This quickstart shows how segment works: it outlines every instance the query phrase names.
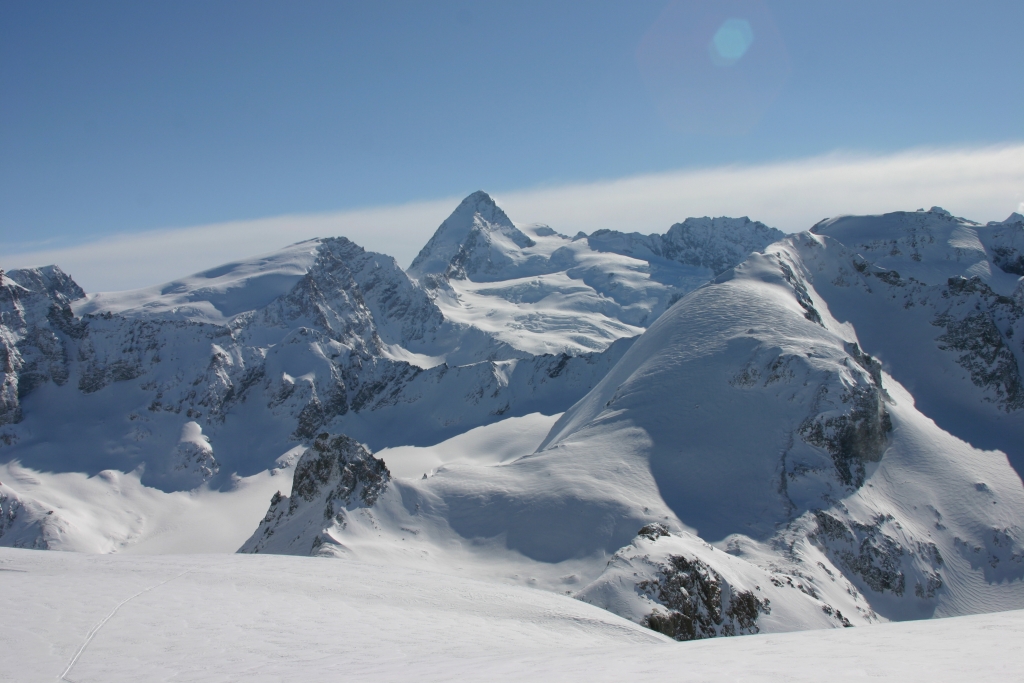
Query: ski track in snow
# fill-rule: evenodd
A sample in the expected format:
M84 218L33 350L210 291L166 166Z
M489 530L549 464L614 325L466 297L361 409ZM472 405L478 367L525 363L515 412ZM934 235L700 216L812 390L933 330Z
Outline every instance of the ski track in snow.
M63 672L60 676L58 680L65 680L71 683L77 683L67 677L79 659L93 639L107 622L126 604L142 595L162 586L190 572L192 570L185 570L179 574L154 585L144 589L120 602L113 610L102 619L90 630L81 646L72 658Z
M6 614L19 614L19 628L44 637L46 641L19 645L17 639L0 638L0 661L4 672L17 671L17 682L49 680L60 652L77 647L70 683L141 683L184 680L200 683L245 679L262 683L304 680L339 681L557 681L599 683L632 680L677 680L707 682L805 683L888 680L910 683L1005 682L1019 674L1024 611L851 628L676 643L599 608L545 591L478 581L458 575L308 558L273 556L91 556L0 548L0 562L28 570L0 593L0 606ZM176 575L149 586L147 600L133 602L133 610L111 610L93 630L88 649L80 646L75 627L123 582L151 581L171 569Z

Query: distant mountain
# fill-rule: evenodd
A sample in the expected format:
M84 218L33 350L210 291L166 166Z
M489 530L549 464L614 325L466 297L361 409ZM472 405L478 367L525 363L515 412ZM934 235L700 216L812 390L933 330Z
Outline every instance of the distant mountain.
M691 219L671 227L666 235L646 235L600 230L589 236L582 233L570 238L542 225L514 225L486 193L478 192L468 197L437 231L417 257L408 271L423 284L447 319L466 324L523 351L534 354L567 352L571 354L604 350L614 340L638 335L675 301L729 267L785 236L782 232L745 218Z

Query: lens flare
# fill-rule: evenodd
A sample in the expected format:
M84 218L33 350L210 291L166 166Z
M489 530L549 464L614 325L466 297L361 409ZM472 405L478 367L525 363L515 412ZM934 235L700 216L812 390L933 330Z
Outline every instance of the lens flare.
M717 66L730 66L736 63L746 54L754 40L753 30L749 22L743 19L730 18L723 23L715 33L709 46L712 60Z
M637 45L636 58L639 72L659 117L672 129L686 134L743 135L751 131L771 105L790 75L790 62L783 37L765 0L678 0L667 4Z

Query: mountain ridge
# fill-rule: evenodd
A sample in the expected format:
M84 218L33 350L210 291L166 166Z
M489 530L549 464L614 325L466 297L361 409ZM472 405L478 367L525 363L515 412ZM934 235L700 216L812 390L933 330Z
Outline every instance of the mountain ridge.
M569 238L544 225L515 225L486 193L471 194L440 226L407 274L388 256L365 251L343 237L312 240L134 293L87 295L55 266L0 275L0 339L3 351L0 456L8 461L0 491L0 545L119 549L146 535L144 522L101 511L101 500L133 500L140 510L180 504L182 495L234 500L285 478L242 551L326 555L408 567L461 568L475 576L566 592L679 640L952 615L1024 604L1024 451L1024 280L1015 273L1024 241L1024 219L981 225L938 210L828 219L806 232L788 236L747 218L690 218L660 235L606 231ZM547 431L503 448L510 431L543 424Z

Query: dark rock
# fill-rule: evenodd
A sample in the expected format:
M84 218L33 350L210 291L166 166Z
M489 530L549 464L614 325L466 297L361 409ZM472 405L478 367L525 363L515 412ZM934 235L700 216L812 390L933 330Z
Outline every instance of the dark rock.
M637 586L639 590L665 607L668 611L656 610L646 617L643 623L647 627L680 641L759 633L757 619L762 614L770 614L770 601L758 599L751 591L734 591L719 573L699 559L673 554L661 569L657 580L642 581Z

